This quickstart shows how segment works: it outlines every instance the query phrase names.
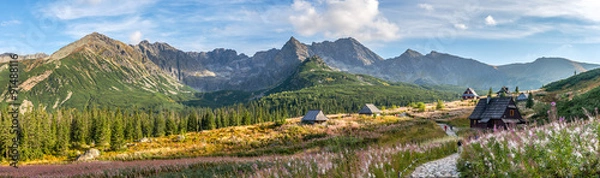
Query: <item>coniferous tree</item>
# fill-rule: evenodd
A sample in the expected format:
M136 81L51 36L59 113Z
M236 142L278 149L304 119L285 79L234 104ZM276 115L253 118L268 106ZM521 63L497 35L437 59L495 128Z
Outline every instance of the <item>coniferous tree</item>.
M60 111L61 115L61 116L58 121L57 134L56 132L57 138L56 143L54 147L54 154L61 155L66 155L68 150L70 147L70 123L72 119L71 113L67 111L63 110Z
M187 131L194 132L195 132L199 131L198 126L198 118L196 112L192 112L188 117L187 124Z
M7 110L2 109L0 115L0 154L3 156L0 156L0 161L4 160L9 159L10 153L10 148L12 144L12 138L14 138L14 134L10 134L10 127L7 127L13 124L11 122L12 118L9 115Z
M86 142L87 134L87 130L84 126L83 117L74 117L71 122L71 137L72 143L73 143L78 146L84 145Z
M185 134L187 131L187 120L181 117L177 117L178 119L178 128L177 130L178 134Z
M216 129L216 126L215 117L211 111L209 109L204 118L203 123L207 123L204 125L206 125L205 130L211 130Z
M113 119L112 128L111 133L110 146L112 150L117 150L121 149L124 143L124 135L123 122L123 118L122 114L118 108Z
M251 117L250 112L246 110L245 112L244 110L244 113L242 117L242 124L245 125L251 125L252 121L251 123Z
M533 96L534 95L530 92L528 96L528 98L526 102L526 107L528 108L532 108L534 105Z
M142 119L137 110L136 109L133 119L133 127L134 131L132 135L132 139L134 140L138 140L144 137L144 135L142 127Z
M123 121L124 127L124 131L123 129L124 138L122 138L126 141L133 140L133 136L135 131L136 131L134 128L134 118L130 116L128 117L124 117Z
M176 134L177 124L176 124L174 119L173 112L171 112L168 118L166 118L165 130L166 136L168 136Z
M165 119L163 116L162 112L161 112L157 114L155 118L154 116L154 125L153 136L156 137L160 137L165 135Z

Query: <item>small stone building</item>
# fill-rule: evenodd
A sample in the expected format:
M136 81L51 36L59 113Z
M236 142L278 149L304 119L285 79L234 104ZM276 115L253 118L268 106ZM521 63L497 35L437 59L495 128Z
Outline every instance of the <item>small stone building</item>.
M309 110L306 114L301 120L301 123L308 124L322 123L327 121L328 119L323 113L321 110Z
M366 115L379 116L381 114L381 110L380 110L373 104L365 104L362 108L358 113L362 115Z

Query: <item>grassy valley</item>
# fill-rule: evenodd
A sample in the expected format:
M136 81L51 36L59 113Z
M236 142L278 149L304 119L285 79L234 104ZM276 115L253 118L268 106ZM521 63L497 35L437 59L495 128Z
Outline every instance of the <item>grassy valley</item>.
M214 176L240 176L293 175L297 176L310 175L320 177L362 175L394 176L401 170L407 174L418 164L448 155L455 150L454 139L446 137L445 133L433 122L428 120L388 116L374 118L355 115L328 115L331 119L322 125L301 125L298 118L289 119L284 125L279 126L272 122L246 126L237 126L199 132L189 132L183 135L186 139L178 140L176 135L153 138L150 143L132 142L127 148L117 151L104 150L99 160L114 161L125 160L131 163L120 163L119 167L109 167L101 162L79 163L89 166L89 170L70 171L71 164L54 167L55 173L46 172L42 175L50 176L55 175L68 176L78 175L97 176L156 176L160 177L181 176L191 177ZM0 173L0 176L23 176L41 174L35 168L45 167L41 165L21 166L20 170L31 170L26 172L16 172ZM180 159L179 163L161 159ZM56 157L55 162L69 157ZM232 155L239 158L230 159ZM109 173L102 171L112 169ZM273 169L263 169L269 167Z

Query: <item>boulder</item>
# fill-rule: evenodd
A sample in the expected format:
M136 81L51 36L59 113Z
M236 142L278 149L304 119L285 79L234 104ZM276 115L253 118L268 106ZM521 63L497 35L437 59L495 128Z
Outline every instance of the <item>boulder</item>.
M177 135L174 139L173 137L173 141L176 142L183 142L181 141L185 140L185 136L181 135Z
M152 141L148 138L145 137L140 139L137 141L141 143L151 142Z
M83 154L79 155L76 160L77 161L83 161L92 160L99 156L100 156L100 151L98 149L92 148L88 150Z

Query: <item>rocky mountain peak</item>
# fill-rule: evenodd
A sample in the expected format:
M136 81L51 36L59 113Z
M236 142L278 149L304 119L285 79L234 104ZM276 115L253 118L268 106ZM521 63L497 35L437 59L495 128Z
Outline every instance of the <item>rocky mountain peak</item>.
M78 40L67 45L63 47L51 55L50 58L51 61L61 59L73 53L86 50L92 52L102 52L101 56L102 55L106 56L125 55L129 56L132 51L132 47L126 44L99 33L98 32L94 32L87 35Z
M423 57L423 54L420 53L416 51L411 49L408 49L399 57L404 58L414 58Z

